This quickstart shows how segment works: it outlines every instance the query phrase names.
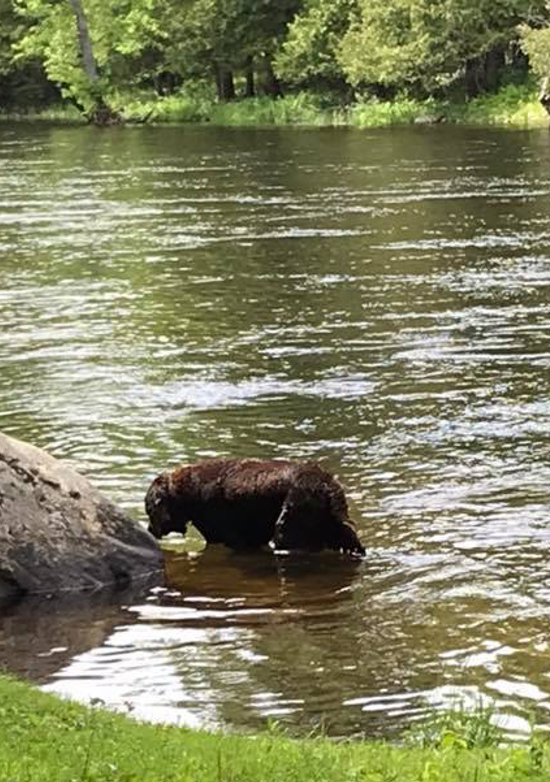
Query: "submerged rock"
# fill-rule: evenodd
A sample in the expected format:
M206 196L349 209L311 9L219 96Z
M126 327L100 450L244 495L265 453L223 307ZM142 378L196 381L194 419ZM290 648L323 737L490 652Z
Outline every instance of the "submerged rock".
M0 599L19 594L91 589L116 584L124 585L162 569L162 555L154 538L123 511L103 496L82 476L44 451L0 433Z

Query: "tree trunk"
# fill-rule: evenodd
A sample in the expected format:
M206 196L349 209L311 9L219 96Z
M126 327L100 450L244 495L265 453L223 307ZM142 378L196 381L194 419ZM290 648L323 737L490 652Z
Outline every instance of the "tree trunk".
M245 77L246 81L245 92L245 97L248 98L254 97L256 93L255 90L255 84L254 63L253 58L251 55L247 57L245 65Z
M223 102L227 102L235 99L236 95L232 71L217 64L215 66L215 75L218 101Z
M479 58L472 58L466 62L464 82L465 84L465 95L467 100L477 97L482 90L483 69L483 65Z
M97 64L93 54L90 36L87 21L81 1L82 0L69 0L71 6L75 17L77 29L79 48L83 68L90 81L92 86L97 82L98 76Z
M122 118L120 114L109 107L100 93L98 67L93 53L91 39L85 13L81 0L69 0L76 22L79 50L83 69L89 81L92 107L87 115L89 123L104 126L122 123Z
M262 87L265 94L273 98L282 97L283 94L281 85L273 70L270 58L266 56L263 63L263 82Z
M500 82L501 73L505 65L505 51L503 46L499 45L489 50L485 55L484 60L484 81L483 88L485 91L492 92L496 91Z
M491 92L496 90L498 86L501 72L505 64L505 52L503 47L499 45L494 47L485 53L485 54L467 61L465 71L465 92L468 99L473 98L484 92Z

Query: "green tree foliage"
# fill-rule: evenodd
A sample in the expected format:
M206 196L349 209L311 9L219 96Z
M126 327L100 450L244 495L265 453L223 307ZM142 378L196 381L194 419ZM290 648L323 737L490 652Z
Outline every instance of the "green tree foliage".
M521 44L523 50L528 57L531 69L541 84L540 100L550 114L550 1L546 1L544 12L535 18L531 17L531 24L525 23L520 26Z
M276 70L282 78L297 84L318 84L323 81L334 82L342 81L344 77L338 54L342 39L348 31L354 14L358 9L357 0L306 0L301 10L289 26L288 33L276 58Z
M21 33L21 24L14 11L12 4L9 0L0 0L0 74L5 74L9 72L13 65L13 57L12 46Z
M532 70L536 76L542 80L550 77L550 26L538 29L526 25L521 27L522 43L522 47L528 56Z
M342 40L339 52L340 64L352 84L379 83L400 89L407 88L430 94L462 77L468 78L468 68L474 65L487 69L503 64L505 48L517 37L516 26L534 4L528 0L361 0L359 17ZM478 87L484 88L483 78Z
M232 88L222 82L237 70L249 75L249 91L254 92L250 80L253 69L259 72L268 87L274 76L271 69L271 61L286 31L287 25L299 7L299 0L280 0L276 3L271 0L198 0L182 5L175 0L167 15L165 29L169 31L165 57L166 68L177 72L184 78L214 78L217 84L219 98L234 98Z
M94 77L89 67L83 67L83 54L75 12L75 4L69 0L15 0L16 10L28 27L15 46L18 59L40 58L50 81L61 85L64 94L72 99L86 110L90 109L101 99L108 95L114 84L132 79L132 62L149 46L151 41L162 36L157 19L156 8L157 0L83 0L81 4L89 33L94 66L97 72Z
M61 0L59 0L0 0L0 107L7 105L7 95L23 95L25 90L13 87L18 79L27 84L43 84L44 77L85 110L134 89L155 86L161 91L205 81L216 87L219 100L260 93L280 95L280 79L289 87L335 88L348 95L352 88L390 95L403 90L417 97L446 94L459 89L468 97L495 88L504 69L518 65L512 56L521 32L522 47L529 56L533 70L542 78L550 74L550 0Z
M10 108L16 105L23 109L31 105L39 105L56 98L56 91L48 81L44 72L39 58L31 58L26 63L18 62L15 57L14 46L26 34L26 27L25 22L17 13L12 0L0 0L0 107Z

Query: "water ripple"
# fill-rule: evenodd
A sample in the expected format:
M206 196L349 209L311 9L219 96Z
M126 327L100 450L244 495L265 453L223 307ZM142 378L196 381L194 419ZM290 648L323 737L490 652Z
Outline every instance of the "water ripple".
M546 400L550 362L550 171L547 135L450 128L373 131L220 131L214 128L137 128L121 132L4 124L0 128L0 313L0 428L67 459L141 520L142 496L151 477L170 464L218 454L318 459L341 477L370 556L361 565L330 558L247 557L203 550L198 534L191 532L185 544L169 540L167 588L119 598L86 597L59 610L30 601L0 616L0 651L9 666L76 698L96 698L148 718L212 726L256 727L275 717L302 735L321 724L333 735L389 735L452 701L492 700L511 732L525 732L529 713L546 722L550 695L546 672L550 572L547 560L550 517L547 500L550 417Z

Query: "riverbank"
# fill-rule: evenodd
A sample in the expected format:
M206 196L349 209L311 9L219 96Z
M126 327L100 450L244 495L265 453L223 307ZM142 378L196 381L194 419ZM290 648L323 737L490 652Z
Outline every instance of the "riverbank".
M499 747L498 732L488 729L488 723L474 719L444 722L436 736L400 746L380 741L353 741L337 743L324 739L291 740L275 730L255 736L231 735L137 722L126 716L95 707L90 708L46 694L9 676L0 676L0 780L7 782L72 782L79 779L88 782L283 782L344 782L348 781L379 782L394 780L401 782L514 782L547 780L550 772L550 747L536 738L523 745Z
M131 122L169 124L205 124L236 127L282 126L353 127L357 128L439 123L504 126L520 128L547 128L550 118L538 100L536 87L530 84L510 84L493 94L487 94L463 103L431 100L422 101L405 98L393 101L375 101L338 104L328 96L305 92L291 94L276 100L265 97L251 98L218 104L212 97L201 92L184 92L170 96L160 97L152 95L114 95L111 104ZM82 117L74 106L65 104L37 112L5 115L5 119L44 120L65 123L82 123Z
M304 92L274 100L266 98L257 98L221 104L185 95L167 97L154 103L129 104L128 112L136 116L150 116L151 120L162 122L205 122L222 126L290 125L370 127L416 124L436 124L440 123L498 125L507 125L517 127L548 127L549 117L537 99L537 91L530 85L509 85L497 93L482 96L465 103L456 103L432 100L421 101L405 98L393 101L373 101L334 106L327 97Z

